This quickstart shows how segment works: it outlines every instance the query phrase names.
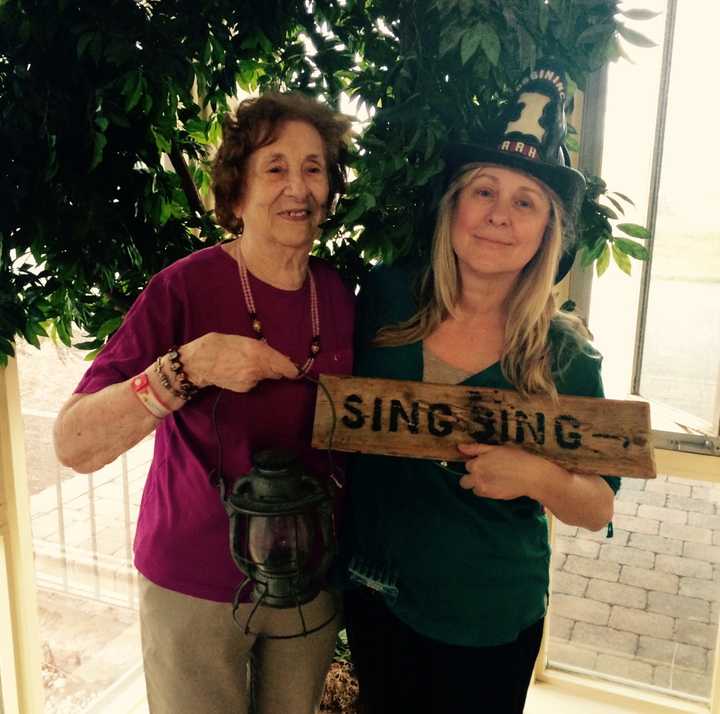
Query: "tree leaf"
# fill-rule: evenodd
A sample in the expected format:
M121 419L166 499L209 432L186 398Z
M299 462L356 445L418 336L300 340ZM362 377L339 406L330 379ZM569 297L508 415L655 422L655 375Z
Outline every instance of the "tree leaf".
M613 243L612 248L612 254L615 262L621 270L627 274L627 275L631 275L631 263L629 257L624 253Z
M102 323L102 324L95 333L96 338L101 340L117 330L122 322L122 316L118 316L109 319Z
M357 198L346 214L342 218L345 225L350 225L355 223L366 211L366 207L362 199L363 198Z
M90 43L94 38L95 32L84 32L78 40L76 49L78 58L82 56Z
M115 125L125 128L130 128L131 124L129 120L124 116L116 113L108 112L107 115L111 122Z
M376 200L374 195L370 193L366 193L362 195L362 200L366 209L370 209L376 207Z
M584 249L581 258L581 265L585 267L589 266L593 261L597 259L606 246L607 235L602 235L589 249L587 246L583 246Z
M651 239L651 232L646 228L640 225L632 223L621 223L617 224L616 228L626 234L632 237L644 240Z
M72 347L71 340L70 330L66 327L65 322L63 318L59 318L55 320L55 327L57 331L57 334L63 344L68 347Z
M576 42L579 45L586 43L591 43L596 41L603 36L612 36L615 28L610 23L610 25L598 23L585 30L577 37Z
M629 9L627 10L620 10L620 14L632 20L648 20L657 17L663 13L646 9Z
M486 56L493 66L497 66L499 60L501 49L501 45L499 37L493 27L487 23L480 23L479 28L482 48Z
M90 350L99 349L98 340L90 340L88 341L74 343L73 346L75 349L84 350Z
M644 246L634 241L620 237L614 237L614 244L624 253L636 259L645 261L649 259L649 252Z
M210 61L212 54L212 48L211 39L210 36L204 45L201 55L200 59L203 65L208 65Z
M434 161L428 162L421 166L413 175L415 185L421 186L427 183L427 181L441 171L443 164L439 158Z
M157 147L159 152L169 154L171 150L172 146L171 141L161 134L155 127L150 127Z
M619 192L613 192L613 194L626 202L635 207L635 203L627 196L626 195Z
M532 36L532 35L519 25L517 31L519 42L519 61L526 67L534 66L536 62L536 45Z
M166 201L162 200L160 203L159 225L165 225L172 215L172 204Z
M539 25L541 33L546 34L548 29L550 17L550 10L545 0L540 0L539 21Z
M658 45L654 41L642 34L618 22L617 26L617 30L623 38L632 44L640 47L649 48L655 47Z
M475 55L480 45L481 39L481 35L476 29L471 27L462 36L460 51L462 64L465 65L471 57Z
M607 206L598 203L597 206L598 211L604 215L614 220L618 220L618 215L612 209Z
M597 276L600 278L607 269L609 265L610 257L610 251L606 242L602 251L596 262L596 268Z
M28 323L23 331L23 335L28 343L38 349L41 348L39 340L37 336L32 328L32 324Z
M606 194L606 198L610 201L620 214L624 215L624 210L621 204L616 200L609 195Z
M636 64L635 60L626 52L622 43L621 44L619 34L615 33L609 40L606 50L605 57L607 62L617 62L620 58L624 59L631 64Z
M463 19L467 18L475 7L476 0L459 0L458 5Z
M460 40L464 32L464 30L456 25L451 24L443 28L440 35L439 46L439 53L440 57L444 56L456 46Z
M0 337L0 366L7 366L7 357L14 357L15 355L14 343L4 338ZM5 359L3 364L3 358Z
M215 145L219 145L221 141L222 137L222 123L215 117L211 123L208 133L208 137L211 144Z
M139 71L136 74L136 81L131 92L126 100L125 106L125 110L129 112L133 109L138 102L142 94L144 79Z
M107 144L107 137L101 132L95 132L94 139L93 156L90 167L91 172L102 160L105 147Z

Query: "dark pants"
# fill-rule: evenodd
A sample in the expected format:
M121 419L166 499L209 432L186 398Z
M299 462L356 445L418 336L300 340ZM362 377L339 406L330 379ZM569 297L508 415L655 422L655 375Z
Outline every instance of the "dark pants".
M470 647L445 644L422 636L394 617L380 598L364 587L346 593L345 614L349 643L360 688L360 714L522 714L530 680L542 637L543 619L522 632L514 643L490 647Z

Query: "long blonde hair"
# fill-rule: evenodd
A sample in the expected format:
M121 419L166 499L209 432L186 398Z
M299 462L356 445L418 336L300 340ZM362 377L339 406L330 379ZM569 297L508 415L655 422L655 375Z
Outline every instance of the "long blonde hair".
M522 270L507 300L507 314L501 363L504 376L521 394L544 393L556 399L557 393L553 378L553 367L548 334L553 320L567 335L590 336L578 318L559 312L552 292L556 273L563 246L564 212L560 200L551 189L539 182L545 190L551 205L550 217L539 250ZM461 291L457 260L452 245L451 230L459 194L471 182L478 170L487 164L469 164L451 183L440 202L434 235L431 263L421 280L419 309L411 318L398 324L380 328L372 344L381 347L399 346L420 341L431 335L445 319L455 314ZM555 366L559 362L555 354Z

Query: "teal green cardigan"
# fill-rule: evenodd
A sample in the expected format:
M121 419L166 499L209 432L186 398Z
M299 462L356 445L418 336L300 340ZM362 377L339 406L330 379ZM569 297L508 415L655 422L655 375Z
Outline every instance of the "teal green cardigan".
M359 454L349 464L349 511L345 522L343 551L368 567L383 568L397 578L398 598L386 603L397 617L424 636L455 645L492 646L514 641L520 632L546 615L550 554L546 517L540 503L526 497L508 501L480 498L458 486L459 478L432 461ZM412 271L398 267L376 267L362 292L358 322L356 375L422 381L423 369L422 343L379 349L368 344L379 327L409 318L415 311ZM602 398L601 357L589 345L584 348L556 327L550 332L555 354L563 344L571 350L565 369L555 377L559 393ZM497 363L463 381L468 386L512 389ZM620 478L605 478L615 493L620 486Z

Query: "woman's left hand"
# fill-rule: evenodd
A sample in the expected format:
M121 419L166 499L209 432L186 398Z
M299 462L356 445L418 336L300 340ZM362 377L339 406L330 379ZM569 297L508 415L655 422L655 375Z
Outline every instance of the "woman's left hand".
M462 488L469 490L481 497L502 500L508 500L531 495L532 485L544 477L543 469L548 462L544 459L520 448L509 446L499 446L475 443L457 445L460 453L471 458L465 464L468 473L461 478L459 483Z
M598 531L613 518L614 492L602 477L594 475L581 475L570 472L554 462L520 448L506 445L498 446L475 443L458 445L458 451L470 459L465 463L468 473L460 479L460 487L473 491L476 496L500 500L509 500L526 496L539 502L564 523Z

